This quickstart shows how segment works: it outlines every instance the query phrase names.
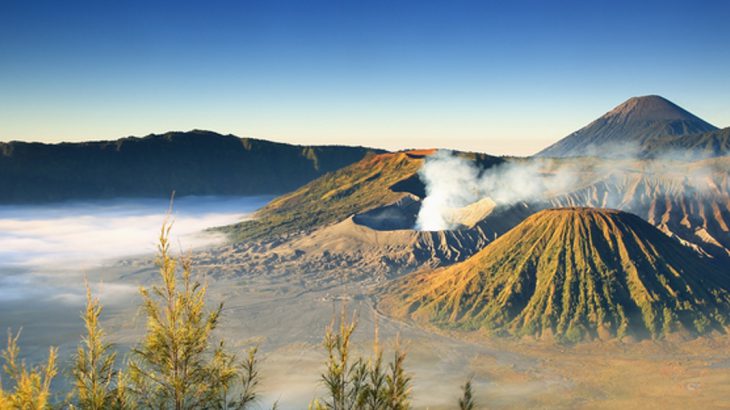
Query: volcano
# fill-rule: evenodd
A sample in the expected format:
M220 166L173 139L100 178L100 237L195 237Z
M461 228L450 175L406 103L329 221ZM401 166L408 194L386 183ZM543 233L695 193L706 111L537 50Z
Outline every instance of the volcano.
M442 269L410 275L391 287L380 303L384 310L394 315L429 322L441 327L471 330L484 329L497 335L530 336L567 342L628 337L635 339L660 338L670 333L693 336L716 331L725 332L730 314L730 273L711 264L635 215L613 210L586 208L562 208L539 211L465 261Z
M708 123L661 96L652 95L631 98L591 123L538 153L537 156L551 157L600 156L616 157L638 155L644 155L648 142L652 140L706 133L718 130L718 128Z

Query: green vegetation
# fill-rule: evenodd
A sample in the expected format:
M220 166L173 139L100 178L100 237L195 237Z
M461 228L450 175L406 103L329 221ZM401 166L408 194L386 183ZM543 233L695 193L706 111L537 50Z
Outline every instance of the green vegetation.
M327 146L299 146L195 130L188 132L173 132L140 138L132 137L111 141L51 144L19 142L0 143L0 202L7 203L54 201L81 198L146 197L166 197L174 190L180 195L260 195L285 193L325 174L360 160L369 152L383 152L361 147Z
M73 370L74 388L63 405L67 407L93 410L149 408L166 409L246 409L256 398L256 388L259 382L255 348L250 350L242 363L238 363L236 357L225 349L222 341L216 342L213 338L223 305L209 311L205 306L206 287L192 279L189 259L181 258L182 272L177 269L177 261L169 255L169 224L164 224L159 239L159 259L161 285L141 289L146 317L146 335L133 351L124 372L117 367L116 354L105 341L104 332L98 325L103 306L87 292L87 306L82 315L87 333L78 347ZM22 363L18 364L19 350L16 337L9 337L7 349L3 355L6 363L4 370L14 382L15 388L10 393L0 389L0 409L47 409L52 407L50 400L50 383L56 373L56 350L52 349L47 365L42 368L28 368Z
M6 351L2 351L3 365L3 371L8 377L13 387L6 391L4 386L0 384L0 409L7 409L32 410L50 408L51 382L57 373L57 351L54 347L50 349L48 359L45 365L29 366L19 359L20 350L18 346L19 332L14 337L9 331Z
M481 328L498 335L552 337L561 342L573 343L588 339L630 336L638 338L659 338L680 329L695 335L705 334L713 330L722 331L727 324L730 310L730 277L638 217L618 211L573 208L541 211L532 216L469 259L451 267L405 279L395 286L382 304L397 315L430 321L439 326L472 330Z
M124 381L125 377L115 366L117 355L105 341L105 333L98 323L103 309L98 299L93 298L90 289L87 284L87 304L82 316L85 325L86 333L77 349L75 365L72 371L75 382L75 388L71 399L79 408L99 410L104 409L125 409L130 408Z
M406 374L404 366L406 354L397 343L392 362L385 367L383 363L383 353L378 344L377 327L373 350L373 357L367 360L361 357L353 360L351 356L351 337L356 327L355 319L348 321L343 307L339 325L337 327L334 318L325 335L324 344L328 356L325 373L320 378L328 393L327 397L314 400L309 408L316 410L377 410L381 409L396 410L405 410L410 408L410 377Z
M109 409L122 410L142 408L185 410L200 409L247 409L257 400L260 379L256 348L251 348L241 362L214 337L222 310L222 304L211 310L206 307L206 286L194 280L189 258L174 259L169 252L170 224L164 223L160 233L157 259L161 284L141 289L146 320L146 333L127 360L118 360L117 354L105 340L105 331L99 326L103 307L87 288L87 303L82 315L86 332L78 346L71 374L74 388L62 399L54 400L50 384L58 372L56 349L51 347L47 363L30 367L20 360L19 333L14 336L9 332L7 347L2 353L6 378L0 380L0 410L43 410L55 408L94 410ZM338 328L333 321L325 333L324 344L328 354L325 364L326 369L321 379L329 395L312 401L311 408L341 410L404 410L410 408L410 379L405 370L406 353L397 344L392 363L384 364L376 332L373 357L368 360L351 357L351 337L356 327L356 322L346 320L344 308Z
M390 190L391 186L414 175L421 166L422 158L412 157L405 153L370 155L361 161L337 171L326 175L290 193L277 198L259 211L254 218L222 229L235 240L243 240L298 233L343 220L353 214L391 203L401 198L406 194Z
M375 334L375 341L373 345L373 357L367 360L361 357L353 360L350 341L357 324L354 319L348 321L343 307L338 327L333 319L324 336L324 346L327 351L326 369L320 380L328 392L328 397L314 399L309 409L324 410L350 409L367 410L389 409L394 410L404 410L409 408L410 378L406 375L404 367L406 355L398 345L395 350L393 360L386 369L383 365L383 353L378 344L377 327Z
M226 351L223 342L214 343L212 338L221 314L222 304L212 311L206 311L205 303L206 287L191 280L191 261L186 258L181 259L182 267L182 283L178 283L176 260L169 255L169 235L170 225L163 225L159 240L159 253L158 262L162 284L151 289L141 289L147 321L147 333L138 347L134 349L129 368L132 393L144 407L159 408L171 407L177 410L193 408L245 408L255 397L249 388L256 385L256 380L249 380L250 375L256 376L255 369L242 368L235 365L235 357ZM231 400L231 391L241 391L240 397ZM251 356L249 363L255 363L255 358Z

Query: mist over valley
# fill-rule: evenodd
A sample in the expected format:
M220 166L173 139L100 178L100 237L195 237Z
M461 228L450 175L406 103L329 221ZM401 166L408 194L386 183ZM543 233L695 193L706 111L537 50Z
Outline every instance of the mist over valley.
M730 409L730 94L729 3L701 1L527 2L95 2L3 2L0 6L0 321L0 410L231 410Z

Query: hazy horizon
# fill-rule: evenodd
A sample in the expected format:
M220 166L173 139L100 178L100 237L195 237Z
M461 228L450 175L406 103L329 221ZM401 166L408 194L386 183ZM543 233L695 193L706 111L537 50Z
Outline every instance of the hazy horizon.
M730 17L730 6L716 2L624 2L605 4L565 1L557 4L528 1L514 4L381 2L358 3L313 3L223 2L214 4L126 2L110 5L85 1L72 4L8 2L0 6L0 55L14 56L0 65L0 141L18 140L48 142L115 139L178 130L202 129L295 144L362 145L393 150L414 147L435 147L513 155L530 155L581 127L632 96L659 94L720 128L730 125L730 87L724 67L730 62L730 33L718 30Z
M245 0L9 1L0 2L0 324L8 333L0 352L0 408L112 408L379 409L730 408L730 30L730 1L704 0L585 1Z

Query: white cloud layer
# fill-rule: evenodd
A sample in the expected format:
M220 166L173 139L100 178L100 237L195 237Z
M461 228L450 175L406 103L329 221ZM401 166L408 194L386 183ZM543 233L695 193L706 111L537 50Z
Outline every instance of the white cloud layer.
M100 265L106 261L127 256L154 253L159 230L168 209L168 200L111 200L87 202L73 202L44 205L0 206L0 302L39 297L69 302L79 301L84 296L77 291L84 286L78 283L85 270ZM207 228L229 224L244 218L264 204L270 198L258 197L189 197L176 199L173 212L172 244L185 250L222 241L223 236L204 232ZM98 294L108 300L136 290L136 287L110 283L101 284L94 278L88 278ZM63 279L73 282L73 291L68 293Z

